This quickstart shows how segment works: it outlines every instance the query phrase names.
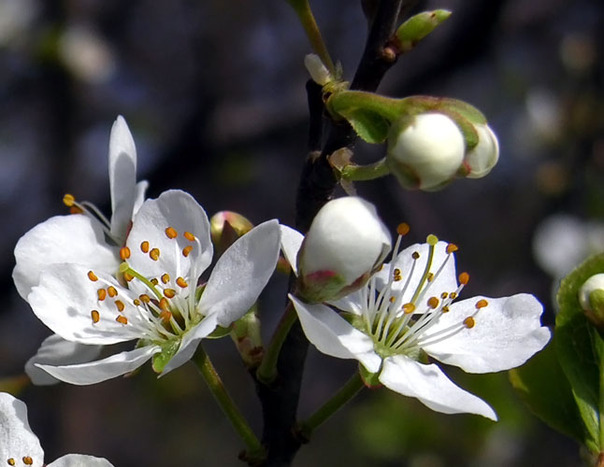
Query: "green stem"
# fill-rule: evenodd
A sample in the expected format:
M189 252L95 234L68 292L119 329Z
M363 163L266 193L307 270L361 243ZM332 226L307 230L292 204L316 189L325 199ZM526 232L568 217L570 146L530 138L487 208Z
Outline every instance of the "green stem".
M604 451L604 356L600 348L600 352L599 358L600 362L599 369L599 374L600 378L599 385L599 414L598 418L599 438L599 448L600 452Z
M263 359L256 373L257 379L264 384L270 384L277 378L277 364L280 352L284 342L292 326L297 320L297 315L291 302L289 302L278 326L273 335L270 343L267 349Z
M321 59L323 63L334 77L336 74L336 69L327 49L324 41L309 4L308 0L287 0L290 5L292 6L299 18L314 51Z
M348 181L366 181L376 179L390 174L390 170L386 163L386 159L384 158L374 163L366 165L359 165L353 164L347 165L341 168L340 173L341 178Z
M304 439L309 440L314 430L321 425L333 415L357 394L364 386L360 373L356 372L337 393L305 421L301 422L298 427L298 432Z
M231 398L215 368L204 350L200 344L192 360L200 372L216 400L238 434L245 444L247 449L246 455L247 459L261 459L266 457L265 450L256 436L250 427L248 423Z

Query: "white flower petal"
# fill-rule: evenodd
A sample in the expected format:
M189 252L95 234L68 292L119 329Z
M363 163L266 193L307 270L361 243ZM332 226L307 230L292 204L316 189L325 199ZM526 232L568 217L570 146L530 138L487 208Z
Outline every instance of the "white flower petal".
M86 455L74 454L68 454L60 458L49 464L47 467L114 467L111 463L105 459Z
M342 311L355 314L361 316L367 302L368 287L363 287L337 300L329 301L329 304L333 306Z
M479 398L458 387L435 364L425 365L402 355L385 358L379 380L388 388L403 395L416 398L430 409L447 414L464 413L478 414L493 420L497 420L497 416L491 407Z
M191 359L197 348L200 341L214 331L217 326L217 315L211 315L204 318L198 325L193 328L183 336L180 346L177 352L164 368L160 376L162 376L184 364Z
M381 359L374 350L373 342L370 337L358 330L327 306L320 304L306 304L291 295L289 297L295 308L306 336L311 343L321 352L337 358L348 359L357 359L364 365L367 370L373 373L377 372L381 364Z
M392 290L400 290L405 288L402 303L411 302L414 294L421 282L428 264L430 248L429 244L415 244L402 251L396 258L393 266L401 270L402 280L392 283ZM434 254L430 266L430 271L435 275L433 281L426 281L425 291L422 299L418 303L422 305L432 296L439 297L442 291L451 292L456 291L458 287L455 265L455 259L453 254L446 254L447 242L439 241L434 248ZM378 291L382 289L388 281L391 268L391 265L386 264L376 275ZM420 254L418 259L412 258L415 253Z
M55 216L36 226L21 237L15 248L16 265L13 272L13 279L19 293L25 300L34 286L38 284L40 273L46 266L55 263L70 263L85 264L94 269L106 272L116 272L119 265L118 251L106 244L102 227L100 223L85 215L70 215L66 216Z
M8 465L7 461L12 458L21 465L23 457L31 457L33 461L32 467L42 467L44 463L44 453L41 447L37 436L32 432L27 419L27 408L25 404L8 393L0 393L0 462L4 465Z
M133 211L133 216L138 212L142 205L145 200L145 196L147 188L148 188L149 184L146 180L136 183L136 194Z
M51 376L46 372L34 365L38 363L57 365L74 364L88 362L97 358L100 354L102 347L94 345L85 345L73 342L67 341L55 334L53 334L44 340L35 355L26 362L25 369L26 373L35 385L51 385L60 382Z
M279 256L280 231L278 222L273 220L262 223L240 238L228 248L218 261L212 272L200 301L199 308L203 315L216 314L218 324L225 327L241 317L252 307L274 271Z
M157 199L145 201L135 216L127 242L131 255L128 262L135 270L149 278L154 277L158 278L166 272L175 279L179 276L195 279L211 264L213 249L210 238L210 225L206 213L190 194L179 190L169 190L161 194ZM165 230L171 227L177 233L176 238L170 238ZM186 232L193 234L197 240L193 242L184 236ZM151 256L155 248L160 252L157 260L153 260ZM182 250L193 247L186 257ZM143 242L148 242L148 248L143 248Z
M132 217L135 200L137 196L136 183L136 148L130 131L123 117L119 116L112 126L109 147L109 173L112 213L111 224L111 233L115 238L125 239Z
M65 382L76 385L87 385L94 384L126 374L137 369L150 359L155 354L161 351L161 347L154 345L150 345L116 354L104 359L82 364L62 366L57 366L38 364L38 366L49 373L54 377Z
M290 265L295 275L298 275L297 266L297 256L303 241L305 237L300 232L285 225L280 225L281 233L281 248L286 259Z
M471 328L465 328L456 334L440 342L422 347L428 354L444 363L458 366L470 373L483 373L507 370L521 365L548 343L551 334L548 328L541 325L540 320L543 308L534 296L527 294L518 294L511 297L497 298L486 298L488 305L480 310L474 317L475 325ZM425 335L425 339L437 332L463 320L476 311L475 304L485 297L474 297L474 298L451 304L449 312L441 316L438 323Z
M86 344L105 345L145 337L146 322L132 302L129 291L125 289L111 276L107 274L96 273L98 281L91 281L88 276L89 268L73 264L56 264L48 267L40 276L40 284L33 289L27 300L38 318L54 332L67 340ZM119 294L114 298L108 296L101 302L98 297L98 290L112 285ZM127 324L120 323L115 319L123 314L128 320ZM117 311L117 304L118 299L125 307L121 314ZM99 322L93 322L93 310L98 312Z

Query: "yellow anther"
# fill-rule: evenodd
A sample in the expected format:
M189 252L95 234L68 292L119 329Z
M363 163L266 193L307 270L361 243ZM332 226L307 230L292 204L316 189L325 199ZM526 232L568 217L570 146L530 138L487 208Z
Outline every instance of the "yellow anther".
M91 313L91 318L93 323L98 323L100 319L100 314L98 310L92 310Z
M427 278L428 282L432 282L434 279L434 273L430 272L429 274L428 272Z
M445 313L449 312L450 310L448 306L443 306L441 309L442 312Z
M393 282L398 282L402 280L402 276L400 275L395 275L393 279L395 281Z
M165 230L166 236L171 239L173 239L177 237L178 235L177 231L172 227L167 227Z
M476 309L479 309L484 308L488 306L488 301L485 299L480 299L475 305Z
M135 299L134 298L133 303L135 306L139 306L141 305L141 301L139 299Z
M420 255L418 251L412 253L412 258L415 260L419 259Z
M164 293L165 297L170 298L170 299L174 297L176 295L176 291L175 290L170 288L166 288L165 290L164 288Z
M65 206L70 207L74 206L75 202L75 198L73 195L69 194L65 194L63 198L63 202Z
M154 248L150 250L149 254L150 258L154 261L158 261L158 260L160 256L160 251L158 248Z
M149 242L147 241L142 241L140 247L141 251L146 254L147 253L149 252L150 246Z
M168 310L163 310L159 315L160 319L165 323L167 323L171 320L172 316L172 313Z
M103 288L99 289L98 289L97 293L98 297L98 300L101 301L105 300L107 293L107 291Z
M113 298L114 297L118 295L118 293L117 289L113 286L109 286L107 289L108 295Z
M188 257L191 252L193 248L191 245L190 245L183 248L182 253L184 257Z
M153 278L149 281L155 286L157 286L159 282L157 278Z
M470 329L474 327L475 325L475 321L473 317L467 317L463 322L463 323L466 327Z
M16 464L14 458L9 458L7 461L7 463L11 466L15 466Z
M443 300L447 298L448 298L449 294L447 292L443 292L441 295L441 299L443 299Z
M33 459L29 456L24 456L22 459L24 464L27 465L32 465L33 463Z
M459 282L464 285L468 285L467 284L469 281L469 274L465 272L464 272L459 275Z
M456 292L452 292L449 294L449 298L452 300L456 299L458 295Z
M187 231L182 235L186 238L186 239L192 242L195 242L196 240L196 236L191 233Z
M162 283L166 284L170 281L170 277L169 274L165 273L161 276L161 279Z
M125 246L120 249L120 258L124 261L130 258L131 254L131 253L130 249L126 246Z
M438 243L439 239L435 235L431 234L427 236L426 241L430 246L434 246Z
M159 305L160 309L167 311L169 311L169 307L170 308L168 300L164 297L159 301Z
M81 208L77 206L71 206L70 209L70 213L73 214L83 214L84 212L85 211Z
M392 296L389 298L389 302L392 303L394 303L396 301L396 297Z
M178 277L176 281L176 283L179 287L184 288L185 288L189 285L188 284L183 277Z
M94 272L93 271L89 271L87 274L89 280L94 282L98 280L98 278Z
M147 294L141 294L139 297L140 300L144 303L150 303L151 299L150 298Z
M135 277L131 274L127 272L124 272L123 274L124 280L126 280L128 282L132 281L134 278Z
M447 255L452 253L458 251L458 249L457 245L453 244L454 243L449 243L446 248Z
M410 314L414 312L416 307L415 306L413 303L407 303L403 305L402 309L405 314Z
M394 276L400 276L401 274L401 270L399 268L395 268L393 272Z
M428 299L427 303L430 308L434 309L438 308L439 304L440 303L438 298L433 296Z
M126 325L128 324L128 320L125 316L121 315L120 315L116 317L116 321L120 323L121 324Z
M121 301L120 300L116 300L115 302L116 308L117 308L119 312L123 312L125 308L125 304Z

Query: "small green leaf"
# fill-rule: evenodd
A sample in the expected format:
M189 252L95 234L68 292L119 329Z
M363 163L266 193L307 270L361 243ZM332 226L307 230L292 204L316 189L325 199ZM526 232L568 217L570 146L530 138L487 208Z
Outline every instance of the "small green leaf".
M451 12L446 10L437 10L419 13L410 18L401 25L396 31L395 36L398 41L397 46L401 53L409 51L421 40L433 31L444 21L450 17Z
M386 140L390 126L386 119L379 115L370 111L366 111L362 109L355 109L343 115L353 128L359 137L370 144L378 144L383 142Z
M589 436L584 425L570 385L558 361L554 344L550 342L550 344L521 367L509 371L509 377L513 387L535 415L556 430L576 440L585 445Z

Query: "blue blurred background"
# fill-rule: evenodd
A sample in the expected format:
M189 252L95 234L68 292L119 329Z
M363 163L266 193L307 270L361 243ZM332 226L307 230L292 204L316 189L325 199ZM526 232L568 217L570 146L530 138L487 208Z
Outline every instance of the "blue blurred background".
M150 198L171 187L190 191L210 214L225 209L238 211L257 223L272 217L291 225L297 180L305 157L307 122L304 57L311 49L295 16L285 1L163 0L0 0L0 214L4 220L0 251L0 285L6 303L0 310L0 376L17 375L48 332L14 291L11 278L14 244L27 230L51 216L67 213L60 199L66 191L109 210L107 152L110 127L118 113L126 117L137 145L139 178L150 180ZM560 272L540 268L533 254L534 232L545 218L563 213L573 216L561 224L596 222L604 212L604 4L598 0L445 0L418 2L423 9L449 8L454 16L390 71L379 91L392 96L423 94L461 98L483 110L500 139L501 162L486 179L457 181L438 193L404 192L392 177L357 186L359 193L374 202L390 227L404 220L412 226L411 241L422 241L429 232L459 245L458 266L473 277L463 295L501 296L519 292L533 292L546 306L544 321L552 323L551 283ZM19 395L30 407L30 421L45 447L48 462L70 451L108 457L117 467L167 465L240 465L235 456L242 446L192 366L186 366L158 381L147 365L138 375L87 387L59 385L50 388L28 387ZM444 465L493 466L578 465L578 446L547 428L523 408L504 375L470 377L451 370L452 377L493 404L502 419L497 425L474 416L444 416L388 391L365 391L344 411L319 430L309 445L303 447L294 466L322 465L439 467ZM342 62L346 78L351 78L362 51L367 29L359 1L310 1L333 56ZM356 368L352 362L333 361L313 350L309 356L300 409L303 418L334 392ZM236 398L259 431L261 420L252 385L229 340L210 343L207 349ZM261 314L268 337L282 309L286 279L275 278L262 298ZM368 162L380 157L384 149L358 144L356 159ZM554 256L564 247L552 242L544 250Z

